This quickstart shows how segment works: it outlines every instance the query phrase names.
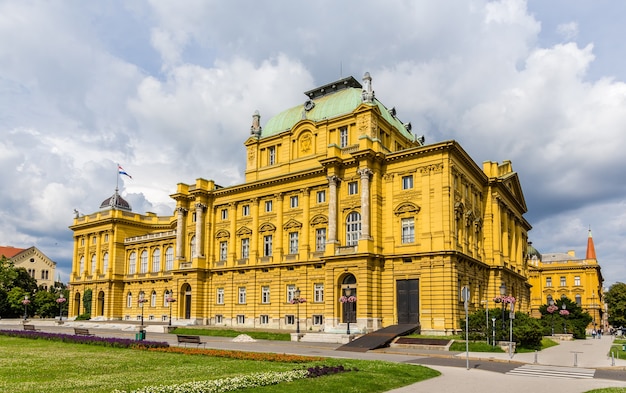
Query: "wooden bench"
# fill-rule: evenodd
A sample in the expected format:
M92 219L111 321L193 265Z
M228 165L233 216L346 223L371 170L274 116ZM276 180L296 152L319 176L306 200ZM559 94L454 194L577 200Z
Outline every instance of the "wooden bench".
M37 329L34 325L28 324L24 324L23 326L23 330L28 331L38 331L41 329Z
M75 335L90 336L94 336L94 334L90 333L88 329L84 328L74 328L74 331Z
M202 342L200 338L200 336L188 335L177 335L177 340L179 344L181 343L188 344L196 344L197 346L201 345L205 346L206 343Z

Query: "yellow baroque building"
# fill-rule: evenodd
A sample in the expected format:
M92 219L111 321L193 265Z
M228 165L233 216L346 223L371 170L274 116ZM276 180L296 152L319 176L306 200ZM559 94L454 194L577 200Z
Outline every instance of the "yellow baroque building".
M304 102L273 117L262 128L260 114L255 111L246 148L245 183L223 188L211 180L197 179L194 184L179 184L172 198L177 203L172 217L136 214L117 192L96 213L76 217L72 226L75 244L71 280L71 316L84 312L83 295L88 288L93 292L92 319L167 321L171 311L174 324L190 323L247 328L266 328L311 331L344 331L349 321L354 332L366 332L396 324L420 324L423 333L448 334L459 330L464 308L460 292L463 287L470 288L469 310L482 308L499 293L502 282L517 299L518 311L530 311L530 288L527 281L527 232L531 227L523 215L527 210L519 180L510 163L485 162L480 168L455 140L429 144L412 133L410 123L402 124L394 110L384 106L374 95L371 77L366 73L361 84L351 76L306 92ZM356 302L341 302L348 293ZM166 302L171 292L176 302Z
M549 253L541 254L533 251L529 263L529 282L532 286L531 293L531 317L541 318L539 308L543 305L547 305L551 299L555 301L562 297L566 297L575 302L594 319L588 328L597 327L602 327L608 331L608 325L604 309L603 278L600 266L597 259L591 231L589 229L586 254L584 258L577 258L573 250L566 253Z

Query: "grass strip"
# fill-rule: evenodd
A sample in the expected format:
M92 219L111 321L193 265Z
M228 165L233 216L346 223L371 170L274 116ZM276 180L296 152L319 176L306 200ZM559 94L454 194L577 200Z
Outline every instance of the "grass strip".
M185 354L98 346L0 336L0 391L17 393L36 392L59 393L72 391L88 393L111 393L114 389L130 391L156 385L175 385L188 382L230 378L255 373L284 372L318 366L341 366L359 371L282 383L275 385L247 389L256 392L281 392L300 393L340 391L344 393L357 392L368 393L383 392L437 376L439 372L422 366L378 361L327 358L322 361L312 361L308 363L274 362L203 356L192 356Z

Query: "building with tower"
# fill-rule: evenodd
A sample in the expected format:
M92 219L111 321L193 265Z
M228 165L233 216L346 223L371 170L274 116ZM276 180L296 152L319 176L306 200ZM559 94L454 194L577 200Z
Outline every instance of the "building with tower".
M549 253L541 254L535 251L530 259L529 266L529 282L532 286L531 291L531 315L538 318L542 315L539 310L542 305L546 305L562 297L566 297L575 302L594 319L590 326L608 328L604 311L603 278L597 258L591 231L589 229L585 258L577 258L573 250L566 253Z
M275 328L293 330L345 332L348 321L353 332L365 332L400 323L420 324L423 333L446 334L458 331L464 310L460 288L470 288L469 311L485 307L486 301L500 294L502 283L517 300L517 310L530 311L530 287L527 281L527 232L531 227L524 217L527 210L520 182L509 161L476 164L455 140L427 144L412 132L411 124L401 122L394 108L383 105L375 96L370 75L366 73L361 84L351 76L305 92L304 102L275 115L262 126L260 112L253 113L250 133L244 144L246 151L245 182L226 188L202 177L191 184L179 183L171 196L176 205L173 216L135 213L117 192L94 213L73 219L74 253L71 280L70 317L84 312L83 297L86 291L92 292L91 318L135 320L142 314L147 320L166 321L172 312L174 324L191 323L244 328Z

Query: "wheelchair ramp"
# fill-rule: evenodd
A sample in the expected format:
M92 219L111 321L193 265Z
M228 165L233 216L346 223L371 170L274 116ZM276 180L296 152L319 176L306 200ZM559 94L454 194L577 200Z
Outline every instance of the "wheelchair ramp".
M419 329L419 324L399 324L387 327L362 336L348 343L336 348L336 350L343 351L364 352L385 346L398 336L406 335L418 329Z

